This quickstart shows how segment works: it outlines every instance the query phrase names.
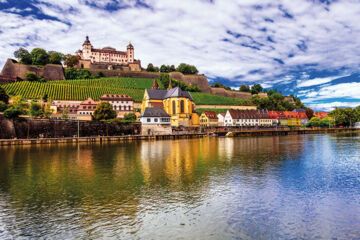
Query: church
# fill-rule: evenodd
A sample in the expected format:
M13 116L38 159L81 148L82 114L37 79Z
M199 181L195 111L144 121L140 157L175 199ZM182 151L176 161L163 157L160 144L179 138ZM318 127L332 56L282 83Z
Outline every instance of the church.
M126 51L119 51L114 48L110 47L106 47L99 49L93 47L87 35L86 38L82 46L82 50L77 51L76 53L79 57L79 68L87 68L106 69L111 70L116 69L120 70L141 71L140 60L135 60L134 51L134 47L130 42L126 48Z
M171 81L170 82L168 90L160 90L155 79L153 84L152 89L145 89L144 97L142 101L141 110L142 114L146 108L160 108L164 109L166 113L170 116L171 120L171 126L178 127L178 126L193 127L199 127L199 117L196 111L194 102L189 92L181 90L181 88L179 87L172 88Z

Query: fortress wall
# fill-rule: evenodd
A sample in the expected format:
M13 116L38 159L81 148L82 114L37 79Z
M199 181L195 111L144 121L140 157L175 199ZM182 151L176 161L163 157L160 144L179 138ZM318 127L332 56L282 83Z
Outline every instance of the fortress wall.
M171 77L177 80L183 81L184 82L189 85L197 84L202 90L202 92L209 93L211 93L211 89L209 83L207 79L204 75L185 75L179 72L174 72L170 73Z
M65 79L63 69L61 65L49 64L48 64L44 67L39 67L30 65L26 65L18 63L12 59L8 59L5 64L2 70L1 75L4 75L14 77L18 77L22 79L25 79L25 75L27 71L31 71L36 73L37 76L43 76L47 80L63 80Z
M211 93L213 94L222 96L235 98L242 99L250 100L251 98L251 93L243 92L233 91L227 90L223 88L211 88Z
M145 78L156 79L159 77L159 73L141 72L122 71L112 70L93 69L89 69L89 71L93 74L97 74L100 72L102 72L105 77L124 77L141 78Z

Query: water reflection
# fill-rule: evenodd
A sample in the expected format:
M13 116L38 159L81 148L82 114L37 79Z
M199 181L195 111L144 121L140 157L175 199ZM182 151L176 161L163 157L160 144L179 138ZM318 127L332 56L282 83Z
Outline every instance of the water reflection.
M358 173L360 168L360 135L311 135L301 136L246 138L210 138L187 140L100 144L23 146L0 148L0 239L23 238L59 238L63 239L92 238L167 239L175 235L185 239L220 239L237 238L258 239L301 238L360 237L360 178Z

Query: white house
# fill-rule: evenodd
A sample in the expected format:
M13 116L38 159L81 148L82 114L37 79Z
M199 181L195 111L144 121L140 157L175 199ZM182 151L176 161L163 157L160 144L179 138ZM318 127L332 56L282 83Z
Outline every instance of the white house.
M226 113L220 113L216 116L218 116L218 120L219 126L225 126L225 119Z
M141 123L142 123L142 134L145 135L158 135L171 134L172 132L171 123L170 119L171 119L170 115L167 114L163 108L159 108L147 107L144 111L140 116L139 118Z
M113 107L113 111L114 109L117 113L124 112L132 112L133 110L134 102L132 98L130 96L126 95L119 95L109 94L105 94L100 97L100 100L109 102Z
M255 110L228 110L225 116L224 125L227 126L260 126L261 122L261 118L259 112Z

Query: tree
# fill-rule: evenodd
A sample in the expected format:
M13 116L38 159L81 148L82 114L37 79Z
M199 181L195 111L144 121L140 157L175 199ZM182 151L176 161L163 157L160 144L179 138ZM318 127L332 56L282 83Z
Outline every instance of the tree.
M45 93L42 98L43 102L47 102L48 98L48 94L46 93Z
M20 63L29 65L32 64L32 57L30 53L26 49L21 47L22 48L20 48L14 52L15 59L16 57L20 62Z
M158 80L162 83L165 89L167 89L168 88L171 77L168 73L161 73L159 76Z
M68 113L69 115L69 111L68 107L65 107L62 111L62 113L61 118L66 119L70 118L69 117Z
M175 66L173 65L172 64L169 68L169 72L175 72L176 70Z
M63 55L64 65L66 65L66 67L72 68L78 64L79 62L79 57L74 55L68 54L64 56Z
M239 90L239 91L244 92L251 92L250 87L243 84L242 84Z
M23 97L19 95L12 98L12 104L9 106L19 111L21 115L23 115L27 114L29 106L28 105L26 101L22 98Z
M89 70L85 69L67 68L64 71L65 78L68 79L93 79L98 77L90 72Z
M254 84L251 88L251 93L253 94L257 94L261 92L262 92L263 88L260 84Z
M336 126L337 125L348 126L352 126L358 120L357 118L357 114L356 110L349 107L347 108L336 108L332 111L331 111L329 115L335 119Z
M155 71L154 67L152 63L149 63L146 70L148 72L155 72Z
M319 127L321 123L321 121L318 117L314 117L310 119L308 123L308 126L313 127Z
M320 120L320 126L323 127L330 127L334 126L334 119L330 117L326 117Z
M305 113L308 119L311 119L314 115L314 111L312 109L308 108L306 108Z
M7 108L7 104L5 102L1 101L0 102L0 112L4 112Z
M48 52L49 58L49 63L54 64L61 64L61 62L64 56L65 55L59 52L54 51L50 51Z
M28 81L38 81L38 78L35 72L29 71L28 70L25 74L25 80Z
M3 114L4 117L8 119L14 119L19 118L19 116L23 113L17 109L13 107L9 107L11 108L6 109Z
M125 114L124 117L123 121L124 120L126 122L136 122L137 117L136 116L134 113L128 113L130 114Z
M49 63L49 56L47 52L43 49L39 48L35 48L30 52L32 59L32 64L37 65L45 65Z
M93 114L94 119L97 120L107 120L116 118L117 115L115 110L113 110L113 108L111 104L109 102L103 101L98 104Z
M170 71L169 67L170 69L170 67L163 64L162 66L161 64L160 71L160 72L167 73L171 72Z
M1 101L7 104L9 99L9 97L4 89L0 86L0 101Z
M180 72L184 74L197 74L198 72L197 68L195 66L184 63L181 63L176 69L176 71Z
M42 106L38 103L36 102L32 102L30 106L30 115L34 117L38 117L42 116L43 112L42 110Z
M43 112L42 116L45 118L50 118L50 117L53 112L50 107L52 106L49 104L44 104L43 107L42 112Z

